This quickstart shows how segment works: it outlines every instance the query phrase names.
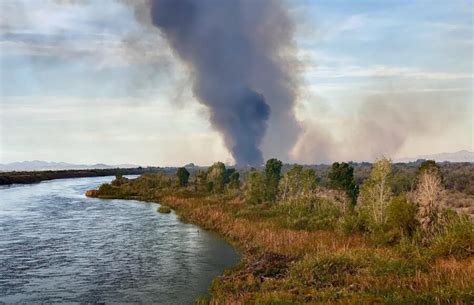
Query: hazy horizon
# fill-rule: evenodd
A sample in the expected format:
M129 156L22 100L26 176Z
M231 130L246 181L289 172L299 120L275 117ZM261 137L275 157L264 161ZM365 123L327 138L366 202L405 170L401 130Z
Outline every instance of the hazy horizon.
M78 2L62 1L22 1L0 2L0 163L34 160L88 164L104 163L173 166L191 163L208 165L218 160L232 165L234 161L223 136L210 123L210 110L193 96L190 69L173 51L158 30L140 17L143 12L123 1ZM382 156L396 159L464 150L474 151L473 66L473 9L471 1L321 1L282 1L282 7L291 22L290 48L285 50L294 61L289 61L297 92L292 109L297 126L287 126L285 120L270 116L266 133L260 146L264 158L277 157L285 162L313 164L335 161L371 161ZM267 76L258 76L261 83Z
M207 164L197 164L191 161L183 164L169 164L165 165L159 164L140 164L131 162L118 164L114 164L99 162L95 162L87 164L52 160L22 160L6 163L0 163L0 171L21 170L60 169L68 169L103 168L101 167L108 168L116 166L124 168L137 167L177 167L186 166L192 164L199 167L206 167L211 166L214 162ZM441 153L404 157L392 160L392 162L406 163L413 162L423 159L437 159L436 162L474 162L474 152L465 150L454 152L441 152ZM354 162L359 163L364 162L368 162L372 163L374 161L362 161L342 160L338 160L338 162ZM331 163L327 162L325 163L307 163L304 165L330 165ZM16 165L18 164L27 166L25 167L13 167L9 165ZM48 163L46 167L42 167L37 164ZM236 166L232 163L226 163L226 166ZM286 164L292 164L290 162ZM216 162L220 160L215 160Z

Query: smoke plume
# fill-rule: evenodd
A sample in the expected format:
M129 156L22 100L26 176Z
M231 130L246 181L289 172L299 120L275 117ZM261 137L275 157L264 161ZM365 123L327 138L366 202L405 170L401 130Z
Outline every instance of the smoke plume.
M269 123L273 122L270 127L272 131L268 144L271 150L287 152L293 145L299 130L293 111L296 93L296 82L291 63L293 59L291 53L293 29L289 18L279 2L274 0L247 1L240 0L217 1L213 0L150 0L151 23L159 29L175 53L190 71L193 82L193 92L196 98L210 110L211 125L222 134L226 146L232 154L237 165L259 165L263 163L261 147Z
M342 134L338 137L331 133L331 129L316 122L305 122L305 130L292 152L293 158L301 162L310 163L328 163L341 160L348 161L371 161L383 157L394 157L408 140L431 139L435 140L443 133L454 133L449 128L463 122L469 121L472 111L469 107L473 94L469 92L412 92L408 91L396 92L389 92L382 93L365 96L362 101L358 102L352 117L347 118L341 125L349 127L342 128Z

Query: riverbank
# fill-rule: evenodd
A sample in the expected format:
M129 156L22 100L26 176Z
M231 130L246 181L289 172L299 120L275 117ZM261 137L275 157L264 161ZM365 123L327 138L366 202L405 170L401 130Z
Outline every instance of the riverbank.
M156 167L151 167L143 168L139 167L137 168L124 168L102 169L72 170L59 170L37 171L22 171L0 172L0 185L21 184L26 184L37 183L42 181L67 178L99 177L105 176L126 175L141 175L147 173L155 173L163 170Z
M328 209L318 211L325 216L319 219L320 223L309 225L300 219L289 217L292 212L281 206L264 204L254 205L246 203L239 192L230 191L223 194L208 194L191 187L182 188L169 186L169 182L161 177L151 175L137 179L124 181L110 185L102 186L95 195L100 198L134 199L165 204L175 210L183 221L193 223L218 233L227 239L243 253L241 263L215 279L210 289L213 298L199 300L204 304L241 304L248 303L271 304L300 304L304 303L321 304L470 304L474 299L474 264L471 249L458 255L431 248L420 247L406 240L392 245L382 245L361 234L343 232L332 226L332 222L325 222L332 212Z

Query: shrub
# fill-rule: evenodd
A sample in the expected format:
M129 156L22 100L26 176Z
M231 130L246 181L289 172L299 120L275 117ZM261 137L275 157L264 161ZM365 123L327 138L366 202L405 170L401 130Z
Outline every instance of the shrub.
M108 196L113 195L115 194L115 190L113 186L107 183L103 183L99 188L99 195L104 196Z
M128 179L119 174L117 174L115 180L114 179L111 183L111 185L116 186L120 186L128 181Z
M264 176L261 172L253 171L248 174L245 183L245 189L244 193L246 201L251 204L257 204L265 202L265 183Z
M412 203L407 201L404 196L399 196L391 200L386 207L384 212L385 222L375 222L370 208L361 208L350 211L341 218L339 225L339 229L346 234L351 234L357 232L366 233L370 233L370 237L373 243L380 245L392 245L398 242L404 237L411 237L417 228L416 213L416 206Z
M281 218L280 222L283 227L300 230L312 230L331 229L335 228L342 213L340 207L328 200L320 198L301 198L281 203L274 208L279 214Z
M391 229L395 229L399 231L401 235L406 235L411 236L415 230L417 225L416 214L417 208L415 204L408 202L404 196L400 196L393 199L387 208L387 224Z
M347 213L340 219L339 228L344 234L348 235L359 232L364 232L368 231L366 224L366 222L361 215L361 214L354 210L352 210Z
M307 285L319 288L339 286L346 286L347 275L356 275L360 269L366 266L364 262L357 257L346 254L337 253L335 254L323 254L313 257L307 257L300 261L291 268L290 272L292 276Z
M190 174L186 168L184 167L179 167L177 171L177 175L179 183L179 185L183 187L188 185L188 182Z
M412 259L416 258L421 257L424 248L419 247L415 241L405 236L406 237L402 237L398 244L397 243L396 248L395 248L400 256L406 259Z
M162 205L157 209L157 212L166 214L171 213L171 209L168 206Z
M446 210L440 218L438 233L433 237L432 248L434 256L453 256L457 258L466 258L472 256L474 253L474 223L465 215L459 215L450 210Z

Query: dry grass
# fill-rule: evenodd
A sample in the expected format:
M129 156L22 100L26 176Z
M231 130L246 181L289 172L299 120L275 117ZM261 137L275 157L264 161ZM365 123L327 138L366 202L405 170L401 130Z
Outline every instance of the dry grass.
M405 259L393 248L379 248L372 246L363 236L355 235L346 236L333 231L316 231L292 230L281 228L276 218L272 217L257 220L234 217L235 212L244 208L243 202L235 201L230 205L218 200L171 197L162 198L169 205L176 210L186 220L218 232L243 250L243 259L239 266L228 271L213 282L211 304L301 304L351 303L424 304L466 304L474 300L474 260L470 258L464 260L446 259L433 261L428 258L418 258Z

